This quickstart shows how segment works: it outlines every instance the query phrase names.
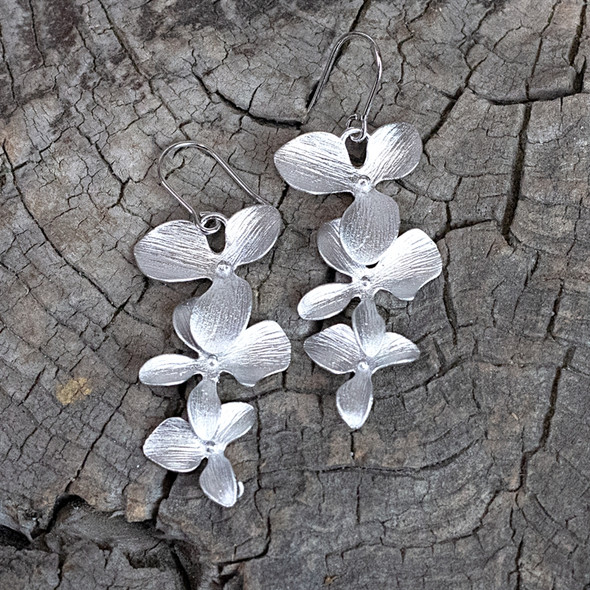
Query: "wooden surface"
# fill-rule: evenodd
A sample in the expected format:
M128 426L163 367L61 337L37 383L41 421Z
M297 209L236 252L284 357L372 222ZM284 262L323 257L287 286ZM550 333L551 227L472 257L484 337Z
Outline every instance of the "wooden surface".
M2 52L0 67L0 187L0 360L0 587L11 589L281 589L582 590L590 587L590 208L590 87L584 74L590 50L585 0L428 1L361 1L0 0ZM243 271L255 293L253 320L275 319L293 342L293 362L286 375L269 378L250 391L224 379L221 397L251 401L259 415L258 426L228 451L246 491L235 509L221 509L203 497L194 474L175 476L146 461L140 449L145 438L164 417L183 413L185 389L144 387L137 380L139 366L156 353L185 350L170 326L173 307L195 292L196 284L168 286L144 279L133 262L132 246L151 226L186 216L158 184L154 164L163 147L186 137L211 145L280 210L285 226L273 253ZM349 196L318 197L288 190L274 169L271 156L282 144L306 130L342 131L349 115L364 101L371 78L370 53L362 42L348 46L309 121L302 125L306 104L335 37L349 29L371 33L382 47L385 77L371 116L372 127L399 120L417 125L426 151L417 170L402 181L380 187L399 201L403 230L419 226L438 242L445 271L408 306L383 295L378 301L389 327L417 342L423 354L417 363L377 373L375 408L362 430L352 434L337 415L333 393L343 380L311 365L301 342L321 326L298 319L295 306L302 295L331 275L314 246L317 228L344 212ZM170 178L199 208L234 213L244 197L212 162L197 154Z

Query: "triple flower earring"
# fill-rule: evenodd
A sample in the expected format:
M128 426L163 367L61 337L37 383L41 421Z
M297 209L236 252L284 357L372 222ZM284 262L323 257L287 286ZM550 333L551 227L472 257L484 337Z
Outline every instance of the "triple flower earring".
M399 210L395 200L374 188L382 181L399 179L411 173L418 164L422 151L422 142L416 129L408 123L391 123L368 133L367 117L381 81L382 63L380 51L375 41L365 33L351 32L340 37L333 48L309 108L317 101L343 44L354 37L365 39L371 44L377 68L377 75L361 115L353 114L348 120L347 128L340 137L326 132L305 133L282 146L274 156L275 164L283 179L294 189L318 195L340 192L353 193L354 200L341 217L323 226L318 232L318 246L321 255L329 266L352 279L350 283L335 283L319 286L303 297L297 310L304 320L322 320L342 312L354 297L361 300L352 313L352 329L344 324L334 325L307 339L304 345L307 354L320 366L336 374L354 373L353 377L338 389L336 401L339 414L352 429L359 429L366 421L373 402L372 374L377 370L390 365L412 362L418 358L419 350L413 342L398 334L387 332L385 322L378 312L374 299L377 292L384 289L402 301L411 301L421 287L438 276L442 270L441 258L435 243L420 229L412 229L398 237L400 221ZM347 140L364 145L366 156L361 168L353 167L346 144Z
M173 312L173 326L180 339L195 353L195 357L176 354L162 354L146 362L140 369L139 377L144 384L162 386L178 385L197 375L202 378L189 394L187 405L188 421L175 417L164 420L145 441L144 452L149 459L172 472L191 472L206 458L208 463L200 476L200 486L210 499L226 507L234 505L243 489L224 453L227 445L250 430L255 421L254 407L242 402L220 403L217 390L220 373L229 373L242 385L251 387L265 377L285 370L290 363L291 347L285 333L276 322L266 320L247 328L252 308L252 291L250 285L235 273L237 267L259 260L272 248L279 234L281 221L278 211L243 182L217 154L205 146L192 141L183 141L170 146L159 156L158 171L161 183L191 215L191 221L181 220L167 222L150 231L134 248L137 265L147 277L166 282L182 282L208 278L212 284L204 294L179 305ZM243 209L228 219L220 213L212 212L197 214L193 207L169 185L162 173L162 164L167 155L188 147L197 149L211 156L249 196L260 204ZM225 227L225 248L220 252L213 252L206 237L219 231Z

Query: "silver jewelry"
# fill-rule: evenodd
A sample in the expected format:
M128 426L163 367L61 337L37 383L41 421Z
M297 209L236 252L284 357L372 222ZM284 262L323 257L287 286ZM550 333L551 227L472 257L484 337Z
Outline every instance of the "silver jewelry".
M349 118L346 129L340 137L324 132L306 133L290 141L277 151L274 158L277 169L285 181L294 188L313 194L351 192L355 198L341 218L324 225L318 232L318 245L320 253L329 266L353 279L350 283L336 283L319 286L304 296L297 307L302 319L319 320L331 317L344 310L354 297L361 300L352 317L353 329L340 323L311 337L304 344L305 351L319 365L334 373L355 373L354 377L338 389L337 406L341 416L351 428L358 429L365 423L373 402L371 375L380 368L394 364L412 362L419 357L419 349L403 336L385 332L385 323L377 311L373 296L382 289L405 301L411 301L421 287L438 276L442 270L441 258L435 243L421 230L413 229L398 237L400 220L397 202L374 188L382 181L402 178L412 172L418 163L422 152L422 143L416 128L406 123L393 123L379 128L370 135L367 130L367 117L381 80L382 64L379 48L369 35L352 31L340 37L334 47L310 105L315 104L343 44L355 36L370 41L377 68L377 75L362 115L354 114ZM353 166L346 146L346 139L366 143L366 158L360 169Z
M264 377L286 370L290 362L291 346L284 332L275 321L263 321L247 328L252 308L252 292L249 284L235 273L237 267L260 259L272 248L279 234L281 221L278 211L245 184L215 152L197 142L185 141L167 147L158 161L158 172L162 184L191 215L192 221L176 220L159 225L138 242L134 251L138 266L148 277L167 282L177 282L208 278L212 284L205 293L177 306L173 315L173 324L179 338L196 353L196 358L175 354L163 354L149 360L140 368L139 379L147 385L169 386L180 384L199 374L202 379L190 392L187 404L188 422L180 418L168 418L157 427L144 443L144 452L149 459L171 471L186 472L194 471L205 457L209 461L200 477L201 487L207 496L223 506L233 506L243 489L223 452L228 444L248 431L255 422L254 409L247 404L239 402L221 404L217 391L219 377L222 372L230 373L242 385L251 387ZM196 148L209 155L252 197L261 204L245 208L228 219L220 213L197 213L167 182L162 173L162 164L166 156L186 147ZM219 230L225 225L225 248L217 254L209 246L207 236Z

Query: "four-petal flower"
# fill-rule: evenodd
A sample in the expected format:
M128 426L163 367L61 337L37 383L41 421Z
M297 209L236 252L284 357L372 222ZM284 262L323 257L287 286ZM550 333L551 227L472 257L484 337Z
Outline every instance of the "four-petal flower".
M199 479L202 490L212 500L225 507L232 507L237 500L241 486L237 481L231 464L224 454L226 446L249 431L255 422L254 408L246 403L234 402L223 404L215 417L210 416L201 396L196 389L190 394L187 408L189 421L176 417L165 419L145 441L143 449L146 456L155 463L169 470L179 472L190 472L197 468L203 459L207 458L207 464Z
M200 298L194 298L177 306L173 315L173 324L177 334L182 341L199 355L197 359L178 354L163 354L149 360L140 368L139 377L144 384L165 386L176 385L184 382L194 375L202 375L204 380L216 383L222 372L230 373L243 385L252 387L262 378L286 369L290 363L291 346L289 340L280 326L274 321L263 321L244 329L231 340L226 341L226 346L221 350L216 346L212 346L211 332L202 326L202 318L194 312Z
M298 306L298 312L303 319L318 320L331 317L342 311L355 296L364 299L371 298L380 290L388 291L400 300L411 301L421 287L438 276L442 270L441 257L435 243L420 229L411 229L395 239L391 245L383 254L376 265L370 268L353 260L343 247L339 231L341 220L335 220L323 225L318 234L318 248L325 261L336 270L352 278L351 283L332 283L319 286L308 293L302 298Z
M193 312L200 331L207 334L210 352L216 352L227 347L228 342L236 338L246 326L252 309L252 294L249 284L234 273L236 267L259 259L271 249L277 239L281 225L280 213L271 205L257 205L242 209L228 220L225 229L225 246L222 252L214 252L209 245L207 238L197 225L185 220L170 221L155 228L136 244L134 252L139 269L148 277L167 282L178 282L209 278L212 282L210 288L194 303Z
M336 399L338 411L345 422L353 429L358 429L363 425L367 418L373 403L373 390L371 376L377 370L391 365L412 362L418 358L419 350L415 344L399 334L386 332L384 319L379 315L373 299L363 299L354 311L352 318L352 329L344 324L338 324L308 338L304 344L305 350L314 362L335 374L354 373L353 377L338 389Z
M355 198L352 204L343 214L340 227L340 234L344 248L353 259L366 265L375 263L396 237L399 229L399 210L395 201L390 197L376 190L375 186L382 181L402 178L412 172L419 162L422 151L422 142L416 129L408 123L394 123L379 128L367 138L365 163L359 168L353 167L345 144L347 133L340 137L324 132L306 133L288 142L277 151L274 158L277 169L285 181L295 189L317 195L341 192L351 192Z

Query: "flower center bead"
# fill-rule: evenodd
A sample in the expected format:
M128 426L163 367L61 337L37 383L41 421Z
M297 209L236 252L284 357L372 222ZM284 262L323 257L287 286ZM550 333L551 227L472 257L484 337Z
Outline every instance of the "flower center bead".
M217 266L216 270L216 274L221 277L228 277L232 271L232 268L230 264L225 261L221 261Z
M368 371L369 369L369 364L367 361L363 360L358 363L357 367L359 371Z
M205 448L206 453L209 455L213 454L217 452L216 446L216 442L211 440L210 441L206 441L204 442Z
M213 355L208 358L207 363L208 368L213 369L217 369L219 365L219 361L216 356Z
M368 192L371 188L371 182L370 178L364 175L359 175L356 180L355 187L359 192Z
M360 284L363 289L363 290L367 291L370 289L371 285L371 281L368 276L363 276L360 281Z

